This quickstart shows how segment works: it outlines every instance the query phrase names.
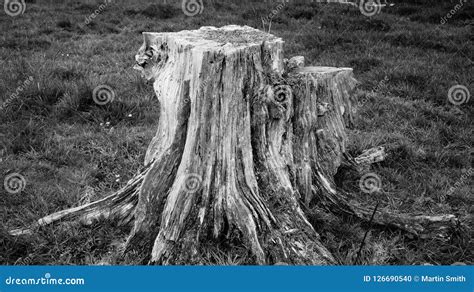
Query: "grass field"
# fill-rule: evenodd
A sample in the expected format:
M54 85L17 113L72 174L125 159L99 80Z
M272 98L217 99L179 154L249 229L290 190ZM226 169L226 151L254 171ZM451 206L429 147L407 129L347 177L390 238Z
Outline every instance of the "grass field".
M382 179L382 191L376 195L365 194L358 187L358 178L346 180L343 187L356 194L357 200L369 205L410 214L456 213L467 225L473 210L473 123L474 111L472 100L456 105L448 99L448 91L455 85L463 85L473 93L474 34L473 29L474 4L468 1L453 11L459 1L393 1L394 6L382 8L381 13L370 17L363 15L357 7L339 4L278 4L243 1L205 1L202 13L192 17L184 15L180 4L155 4L159 1L114 2L72 1L62 4L39 0L27 1L25 13L13 17L1 12L0 71L0 181L15 172L25 177L26 187L14 195L0 188L0 264L116 264L133 263L133 259L121 259L115 254L129 230L104 222L88 227L61 225L43 228L35 235L17 238L7 235L6 229L25 225L47 214L101 198L124 185L141 165L148 144L154 134L159 105L150 84L146 84L132 68L135 54L141 44L143 31L163 32L231 24L246 25L267 30L261 19L273 14L270 32L286 41L285 56L304 55L307 64L329 66L353 67L359 85L355 93L359 101L357 122L350 131L350 154L357 155L370 147L385 146L390 154L386 160L373 166L372 171ZM472 240L468 232L454 232L449 241L410 238L398 231L371 227L362 254L360 264L432 264L473 263ZM320 233L323 241L341 264L354 264L358 249L368 227L355 220L337 218L316 212L310 220ZM209 246L209 252L203 255L201 264L249 264L246 252L227 253ZM103 84L110 86L115 93L115 99L105 105L96 104L92 99L93 88Z

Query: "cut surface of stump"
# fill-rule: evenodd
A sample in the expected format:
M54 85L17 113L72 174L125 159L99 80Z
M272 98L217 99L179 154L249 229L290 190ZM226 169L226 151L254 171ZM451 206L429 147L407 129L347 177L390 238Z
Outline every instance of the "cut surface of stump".
M370 210L364 207L351 205L343 193L335 189L333 177L345 159L347 143L346 126L352 124L353 114L351 93L356 85L351 68L304 67L304 58L297 56L286 62L283 57L283 41L277 37L246 26L226 26L221 28L205 27L198 30L167 33L144 33L144 42L136 57L137 67L146 79L151 80L160 104L160 114L156 133L147 150L143 169L121 190L97 202L53 214L38 221L35 226L49 224L59 220L78 220L86 224L102 218L113 219L133 226L123 252L137 251L148 263L165 264L196 264L203 243L216 242L239 242L247 248L257 264L287 263L324 265L337 263L332 255L320 242L318 233L307 220L304 210L310 203L322 204L329 211L351 215L366 220L370 217ZM385 213L378 223L391 225L415 233L425 233L425 226L415 219ZM31 232L30 228L12 230L12 234L18 235ZM437 221L437 226L454 219L446 216L446 220Z

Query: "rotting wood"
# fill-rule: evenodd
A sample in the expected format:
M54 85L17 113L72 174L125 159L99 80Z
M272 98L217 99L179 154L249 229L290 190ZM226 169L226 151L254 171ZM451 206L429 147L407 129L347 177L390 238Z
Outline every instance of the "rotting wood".
M85 224L104 218L133 226L124 251L139 251L150 264L197 264L202 242L239 240L247 247L258 264L278 263L324 265L337 263L332 255L320 241L318 233L308 221L304 211L309 203L313 202L333 213L353 216L370 221L371 209L351 201L348 195L334 186L334 176L348 156L346 126L353 123L352 92L357 83L350 68L304 67L304 58L296 57L284 62L282 39L246 26L226 26L221 28L205 27L198 30L167 33L144 33L144 43L136 57L137 67L145 78L152 81L161 109L156 133L147 150L143 170L119 191L101 200L46 216L27 228L12 230L13 235L27 234L37 227L60 221L79 221ZM382 210L373 216L373 223L400 228L416 235L439 236L457 220L453 215L411 217Z

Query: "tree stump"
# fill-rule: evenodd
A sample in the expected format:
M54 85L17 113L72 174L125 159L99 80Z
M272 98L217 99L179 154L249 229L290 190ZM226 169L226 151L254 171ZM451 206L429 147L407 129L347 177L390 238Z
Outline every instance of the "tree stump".
M250 250L257 264L279 263L323 265L336 263L330 252L320 243L318 233L308 221L303 208L312 203L320 204L332 212L348 214L366 220L372 215L368 208L351 205L343 193L335 188L333 178L341 164L348 159L345 153L347 144L346 125L351 124L353 112L351 94L356 84L351 68L304 67L304 57L283 59L283 42L280 38L246 26L226 26L221 28L203 27L199 30L168 33L144 33L144 42L136 57L137 67L146 79L151 80L160 103L160 116L156 133L147 150L143 169L122 189L102 200L47 216L30 227L11 231L15 236L31 232L33 227L49 224L59 220L79 221L86 224L102 218L118 220L123 224L133 224L124 252L134 251L142 254L150 264L194 264L203 242L239 241ZM395 226L416 234L434 230L418 220L384 213L376 223ZM440 225L452 221L453 217L449 216L436 221Z

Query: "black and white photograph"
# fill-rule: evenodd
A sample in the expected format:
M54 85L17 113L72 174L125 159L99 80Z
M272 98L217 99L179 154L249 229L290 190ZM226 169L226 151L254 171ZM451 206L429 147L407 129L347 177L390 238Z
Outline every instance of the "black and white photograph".
M472 266L474 259L472 216L474 212L474 108L471 94L474 89L474 1L468 0L134 0L4 0L0 18L0 265L9 267L22 266L450 266Z

